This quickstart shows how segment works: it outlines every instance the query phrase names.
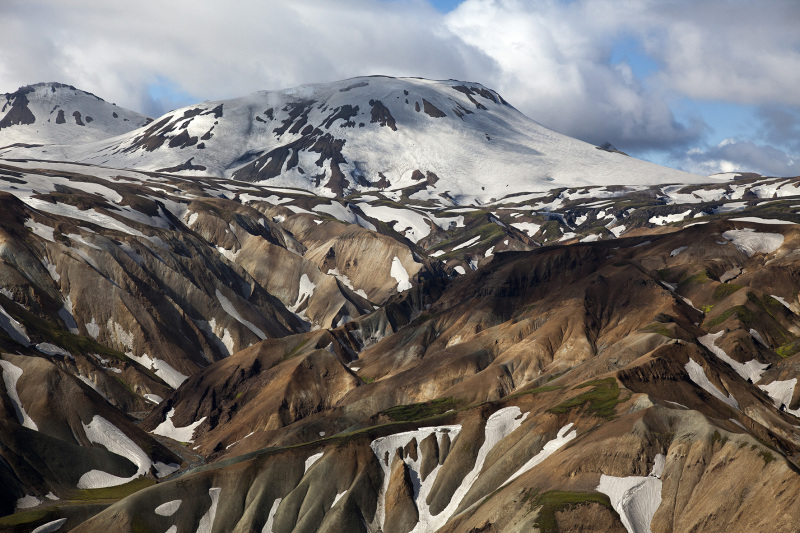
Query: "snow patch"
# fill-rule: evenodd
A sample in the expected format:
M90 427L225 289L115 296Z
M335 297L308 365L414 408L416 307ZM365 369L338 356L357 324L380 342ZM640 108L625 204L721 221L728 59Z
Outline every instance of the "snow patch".
M671 257L673 257L679 254L685 250L688 249L688 246L682 246L680 247L675 249L671 251L670 256Z
M175 369L165 361L155 358L151 358L146 353L141 356L137 356L127 351L125 355L134 360L146 368L154 371L158 377L159 377L173 389L177 389L188 377Z
M0 368L2 368L3 379L7 395L11 401L17 414L17 418L24 427L38 431L38 427L26 412L23 406L17 391L17 382L23 373L22 369L5 360L0 360Z
M304 473L308 472L308 471L312 465L316 462L322 457L324 452L320 452L318 453L310 456L306 459L305 464L305 468Z
M725 351L718 347L715 343L724 333L724 331L720 331L715 334L708 334L697 338L700 343L720 359L727 363L744 379L756 383L760 380L763 374L770 365L765 363L762 363L754 359L745 363L741 363L731 358Z
M735 246L749 257L751 257L756 253L771 253L778 249L783 243L784 239L784 235L777 233L769 233L757 232L753 229L747 228L742 230L730 230L723 233L722 236L729 241L733 242Z
M182 500L173 500L162 504L155 508L154 512L161 516L172 516L178 509L182 503Z
M151 433L171 438L176 441L192 443L194 431L206 418L205 416L187 426L177 428L171 420L175 413L175 408L173 408L168 412L164 421L151 432Z
M600 482L596 490L608 496L614 509L619 513L624 526L629 533L649 533L651 521L661 502L661 496L662 482L660 478L665 462L664 456L660 454L655 459L653 471L649 476L635 476L619 477L602 474Z
M481 236L479 235L475 237L451 249L453 250L450 251L454 251L471 246L477 243L481 240Z
M283 498L276 498L273 502L272 506L270 509L267 520L264 525L262 529L262 533L273 533L273 525L276 513L279 506Z
M542 462L560 448L577 436L577 430L570 430L574 423L569 423L561 428L558 432L556 438L549 441L545 444L539 453L538 453L508 478L508 480L502 485L506 485L518 477L527 472Z
M208 492L211 499L211 506L199 521L196 533L211 533L217 509L219 497L222 488L210 488Z
M31 495L27 495L21 498L16 501L16 509L26 509L38 506L43 502L34 496Z
M31 343L24 326L8 314L0 304L0 327L16 342L26 347L28 347Z
M734 408L739 409L738 403L732 395L725 396L717 387L713 385L707 377L703 368L699 363L690 358L689 362L685 365L685 369L693 382L708 393Z
M62 518L46 523L34 529L31 533L53 533L59 530L66 522L68 518Z
M334 499L331 505L331 508L333 508L340 499L346 494L347 490L337 494Z
M795 387L797 383L797 378L793 378L789 380L775 381L765 385L759 385L759 388L765 391L772 400L776 408L779 409L783 406L787 412L795 416L800 417L800 409L788 409L793 396Z
M216 296L226 313L242 324L262 340L265 340L267 337L265 333L252 323L244 319L238 312L229 300L216 288Z
M110 452L119 455L128 459L138 467L137 472L131 477L123 478L97 470L92 470L84 474L78 482L77 488L84 489L104 488L124 484L146 474L150 470L152 463L149 457L139 446L117 427L99 415L95 415L89 425L82 424L87 439L91 442L101 444Z
M540 231L541 225L535 223L529 222L520 222L518 223L511 223L510 226L515 228L521 231L526 234L531 238Z
M397 289L398 292L403 292L412 288L408 273L403 266L399 258L395 256L392 261L390 275L398 282Z

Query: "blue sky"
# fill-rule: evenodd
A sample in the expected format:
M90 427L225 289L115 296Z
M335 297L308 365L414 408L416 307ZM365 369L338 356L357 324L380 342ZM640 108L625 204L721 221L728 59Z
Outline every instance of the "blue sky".
M637 157L702 174L729 170L754 171L769 175L800 175L800 1L770 0L766 4L739 0L533 0L292 0L239 0L235 11L224 1L146 0L124 5L96 0L6 0L0 3L0 50L14 50L14 54L0 54L0 93L40 81L60 81L87 90L131 109L153 115L202 100L234 98L256 91L377 74L477 81L496 90L521 111L546 126L591 143L608 142Z

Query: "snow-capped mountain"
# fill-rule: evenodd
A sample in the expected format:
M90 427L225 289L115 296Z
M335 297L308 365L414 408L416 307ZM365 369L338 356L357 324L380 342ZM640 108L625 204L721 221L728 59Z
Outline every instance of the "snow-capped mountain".
M140 114L109 103L94 95L61 83L39 83L19 88L16 92L0 95L0 147L5 147L16 143L41 145L58 144L78 144L97 141L130 132L148 123L150 119Z
M459 204L487 201L522 192L541 192L556 188L595 185L647 185L665 183L701 183L710 179L662 167L596 147L555 132L520 113L494 91L475 83L375 76L277 91L266 91L231 100L201 103L170 112L142 128L100 143L22 150L27 157L54 158L135 169L222 177L305 189L329 196L376 190L404 190L416 199Z

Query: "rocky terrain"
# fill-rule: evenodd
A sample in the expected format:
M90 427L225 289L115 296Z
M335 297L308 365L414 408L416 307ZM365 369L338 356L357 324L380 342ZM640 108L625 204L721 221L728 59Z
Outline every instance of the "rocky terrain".
M556 134L518 113L498 94L477 84L373 77L205 103L149 120L60 84L39 84L7 95L0 126L0 519L2 531L302 532L699 531L794 531L799 515L800 353L800 179L736 174L701 177L666 169ZM60 122L47 111L56 95L68 118L79 112L85 126ZM60 127L97 128L90 136L61 133Z

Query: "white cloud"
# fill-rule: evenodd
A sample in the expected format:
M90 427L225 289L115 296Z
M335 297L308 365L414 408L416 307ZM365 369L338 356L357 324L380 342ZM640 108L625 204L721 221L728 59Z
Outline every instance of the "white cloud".
M664 149L698 144L707 127L700 118L677 120L670 107L679 98L706 98L757 105L774 104L800 106L800 5L794 0L774 0L767 9L761 3L726 0L575 0L571 1L467 0L445 16L424 0L340 0L331 3L314 0L244 0L236 1L144 0L123 4L98 0L3 0L0 4L0 78L3 92L37 81L61 81L92 92L117 104L153 114L172 104L168 96L154 102L147 88L162 81L197 99L231 98L255 91L371 74L379 74L468 79L495 88L519 109L550 128L596 143L608 140L624 150ZM614 41L627 35L638 40L659 70L644 80L636 78L629 64L611 64Z
M737 140L728 138L715 146L700 148L695 147L684 154L676 156L673 165L687 171L703 175L708 175L720 172L753 172L767 176L795 176L800 175L800 161L798 157L773 146L753 142L745 140Z

